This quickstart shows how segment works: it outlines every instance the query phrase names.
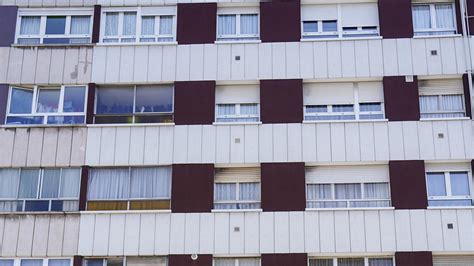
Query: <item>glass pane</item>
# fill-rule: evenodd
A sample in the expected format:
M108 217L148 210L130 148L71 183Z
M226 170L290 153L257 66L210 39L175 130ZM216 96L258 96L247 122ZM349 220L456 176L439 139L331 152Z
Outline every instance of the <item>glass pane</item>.
M97 90L97 106L96 110L97 114L125 114L133 112L133 105L134 91L133 87L119 87L117 88L107 87L105 88L101 88Z
M42 266L43 260L41 259L22 259L20 265L23 266Z
M378 112L382 111L381 104L382 103L360 103L360 111L363 112Z
M336 199L361 199L361 184L335 184L335 193Z
M6 124L43 124L44 117L42 116L37 116L33 117L29 116L15 117L10 117L12 116L8 117L7 116Z
M322 27L323 25L323 32L332 32L337 31L337 21L333 20L335 21L325 21L321 22L323 23Z
M369 258L369 266L393 266L393 259L391 258Z
M236 111L235 104L218 104L218 108L217 112L219 116L231 115L235 115L236 113Z
M319 105L315 106L306 106L306 112L309 113L327 113L328 111L328 109L326 105Z
M13 266L14 264L14 260L12 259L0 259L0 266Z
M123 266L123 259L121 258L115 258L111 259L112 258L108 259L107 260L107 266Z
M165 257L127 257L126 264L128 266L167 266L167 258Z
M340 266L364 266L364 258L338 258L337 261L337 265Z
M308 32L313 33L318 32L318 22L316 21L304 21L303 24L303 32Z
M354 106L352 105L333 105L332 111L335 112L354 112Z
M160 25L159 34L162 35L170 35L172 34L173 24L173 16L160 16Z
M259 201L260 199L260 183L240 183L239 186L239 199L242 200L252 200Z
M17 197L18 193L19 171L19 169L0 169L0 198L5 199L12 199Z
M428 195L431 196L445 196L447 195L445 181L445 177L444 173L429 173L427 174L428 186Z
M49 116L47 119L47 124L71 124L69 125L76 124L84 124L85 120L84 116Z
M141 35L154 35L155 33L155 16L144 16L142 17L141 26Z
M23 169L21 170L20 179L19 198L36 198L37 196L38 185L39 173L39 169Z
M365 183L364 186L365 194L365 198L372 199L390 199L389 191L389 187L388 183Z
M440 29L451 29L455 27L454 20L454 16L453 5L451 4L436 4L435 6L436 16L436 20L437 28Z
M236 184L234 183L216 183L215 185L214 200L217 201L221 201L236 200Z
M95 116L94 124L128 124L133 123L133 117L131 116Z
M58 112L59 104L60 93L60 89L58 88L41 88L39 90L37 108L37 112L42 113L47 113Z
M71 260L67 259L49 259L48 262L48 266L69 266L71 264Z
M258 115L258 104L241 104L240 107L240 113L243 115Z
M308 200L327 199L331 199L332 197L331 185L329 184L308 184L307 187L307 198Z
M463 104L464 98L463 100L463 95L443 95L441 98L442 102L443 110L448 111L464 111Z
M218 18L218 35L235 35L236 33L236 15L219 15Z
M430 5L414 5L412 8L412 13L414 28L415 30L420 29L429 29L432 27L431 26Z
M239 264L239 266L260 266L260 259L258 258L240 258L239 260L238 258Z
M84 112L85 98L85 91L86 91L85 87L65 87L64 96L63 112Z
M433 96L434 95L426 96L428 95L424 95L419 97L420 103L420 110L422 113L425 112L429 112L436 111L440 110L438 99L439 97L435 95Z
M254 35L258 34L258 15L256 14L242 14L240 17L241 20L240 31L241 34L250 34Z
M131 183L131 198L169 198L171 189L171 167L151 167L149 168L132 168Z
M70 169L62 169L62 173L60 191L60 197L63 198L75 198L79 197L80 184L81 176L81 170L72 168Z
M11 92L10 111L8 111L12 114L30 114L32 111L32 107L33 91L32 89L28 89L12 88Z
M65 34L66 17L64 16L49 16L47 17L46 26L46 32L44 32L48 35L63 34Z
M214 266L235 266L235 259L233 258L215 258L214 261Z
M136 29L136 12L125 12L123 18L123 35L126 36L135 35Z
M49 211L49 201L47 200L27 200L25 203L25 211Z
M40 31L41 16L22 16L21 21L20 31L20 35L39 35Z
M118 27L119 13L113 12L108 12L106 13L105 36L114 36L118 35Z
M71 26L70 33L73 34L77 34L86 35L90 33L90 16L72 16L71 19Z
M136 92L136 102L135 113L161 112L173 112L173 86L138 86Z
M44 169L43 172L43 180L41 188L41 198L58 198L59 192L59 187L61 171L60 169Z
M104 264L104 260L102 259L87 259L86 262L86 266L103 266Z
M129 194L129 168L121 168L109 169L103 168L101 169L92 169L89 181L88 192L88 199L121 199L128 198Z
M469 184L468 173L466 172L451 172L450 175L451 187L451 191L453 196L469 196L470 194L470 189Z
M333 259L310 259L309 262L309 266L333 266Z

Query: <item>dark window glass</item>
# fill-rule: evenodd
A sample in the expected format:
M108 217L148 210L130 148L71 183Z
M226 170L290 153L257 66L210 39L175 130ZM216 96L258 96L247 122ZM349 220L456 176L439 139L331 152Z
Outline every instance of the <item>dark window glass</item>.
M101 88L97 90L97 103L96 114L129 114L133 113L133 107L134 91L133 87L122 87L120 88Z
M52 202L51 207L51 211L63 211L63 201L59 200L55 200L53 201Z
M64 94L64 98L63 111L66 112L84 112L85 94L85 87L65 87Z
M173 116L171 115L151 115L146 116L136 116L135 119L135 123L169 123L173 122Z
M47 35L52 34L50 35L61 34L65 34L66 18L65 16L49 16L47 17L46 28L46 33Z
M132 116L96 116L95 119L95 124L122 124L133 123L133 119Z
M337 31L337 21L335 20L333 21L323 21L323 32L328 32Z
M304 21L303 24L303 31L306 32L317 32L318 30L318 22L316 21Z
M39 116L35 117L8 117L6 123L7 124L43 124L43 121L44 117L42 116Z
M173 108L173 86L138 86L136 90L136 102L135 113L161 112L172 112Z
M11 114L28 114L32 112L32 110L33 90L28 89L12 88L11 94L10 111Z
M28 199L25 204L25 211L48 211L49 209L49 201L45 200L29 201Z
M49 116L48 119L47 124L84 124L84 116Z

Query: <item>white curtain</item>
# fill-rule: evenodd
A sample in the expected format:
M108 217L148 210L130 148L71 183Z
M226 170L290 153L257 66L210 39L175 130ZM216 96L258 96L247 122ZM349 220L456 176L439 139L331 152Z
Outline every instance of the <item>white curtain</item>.
M242 14L240 17L240 33L243 34L258 34L258 15L256 14Z
M62 169L61 183L60 192L60 198L75 198L79 197L80 186L81 174L80 169L70 168L72 169Z
M215 186L214 199L216 202L219 201L224 201L235 200L237 199L236 190L236 183L216 183Z
M13 266L14 264L14 260L10 259L0 259L0 266Z
M470 189L469 184L468 173L466 172L451 172L450 174L451 190L453 196L469 196L470 194Z
M391 258L369 258L369 266L393 266L393 259Z
M447 195L445 183L445 177L444 173L429 173L427 174L428 186L428 195L431 196L445 196Z
M260 259L258 258L243 258L239 259L239 266L260 266Z
M125 12L123 16L123 32L122 32L124 36L128 36L135 35L136 29L136 13L134 12Z
M370 199L390 199L389 191L389 187L388 183L365 183L364 186L365 198Z
M41 193L41 198L58 198L59 185L60 181L61 171L60 169L44 169L43 172L43 179Z
M236 33L236 15L219 15L218 18L218 35L235 35Z
M105 36L117 36L118 34L118 27L119 13L115 12L108 12L107 14L106 12Z
M331 186L330 184L308 184L307 187L307 199L309 200L328 199L332 199Z
M19 171L18 169L17 169L1 169L0 172L0 198L5 199L9 199L16 198L18 194Z
M413 22L415 30L420 29L429 29L432 27L431 26L430 5L414 5L412 8L412 12Z
M437 28L444 29L452 29L455 27L454 22L454 14L453 9L451 4L436 4L435 6L436 14Z
M236 108L235 104L218 104L218 109L217 111L218 115L235 115L236 113Z
M43 260L41 259L22 259L21 262L20 266L42 266L43 262Z
M21 19L20 35L37 35L40 33L40 29L41 17L37 16L23 16Z
M247 115L257 115L258 113L258 104L241 104L240 107L240 114Z
M235 266L235 259L229 258L218 258L214 259L214 266Z
M131 185L130 197L133 198L170 198L171 176L171 167L154 167L152 168L132 168L131 177Z
M129 168L124 168L122 169L92 169L88 189L88 199L92 200L101 199L121 199L128 198L129 194Z
M443 95L441 99L442 99L442 102L443 110L448 111L464 111L463 108L463 96L461 95Z
M69 211L78 211L79 209L79 201L77 200L72 200L70 201L62 201L62 210L66 212Z
M39 173L39 169L22 169L21 172L20 179L19 198L36 198L37 196L38 185Z
M48 262L48 266L69 266L71 263L72 262L68 259L49 259Z
M72 16L71 19L71 26L70 33L73 34L80 34L82 35L89 34L90 28L90 16Z
M259 201L260 199L260 183L240 183L239 186L239 199L242 200L254 200Z
M364 263L364 258L338 258L337 261L338 262L337 265L340 266L364 266L365 262Z
M173 22L173 16L160 16L160 25L159 34L162 35L170 35L172 34Z
M141 31L141 35L154 35L155 33L155 17L153 16L143 16L142 18Z
M437 111L441 108L439 108L438 98L440 98L436 95L423 95L419 97L420 105L420 110L422 113L425 112L430 112Z
M335 198L338 199L361 199L361 184L335 184Z

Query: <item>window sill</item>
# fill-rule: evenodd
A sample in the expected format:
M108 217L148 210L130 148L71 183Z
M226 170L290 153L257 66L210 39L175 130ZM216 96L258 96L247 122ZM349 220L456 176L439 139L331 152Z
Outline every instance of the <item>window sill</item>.
M175 123L132 123L128 124L88 124L87 127L92 127L90 128L99 127L137 127L156 126L175 126Z
M366 207L359 207L357 208L305 208L305 211L361 211L361 210L365 211L369 211L371 210L375 211L386 210L395 210L395 207L376 207L372 208Z
M10 129L21 128L69 128L82 127L86 127L86 124L40 124L7 124L3 125L0 125L0 128Z
M462 209L466 209L471 210L469 209L474 209L474 206L428 206L427 209L430 210L451 210Z
M167 209L165 210L109 210L91 211L89 210L79 212L82 214L127 214L146 213L171 213L171 209Z
M413 38L414 39L426 39L443 38L449 38L458 37L462 37L462 34L451 34L447 35L428 35L418 36L414 35Z
M105 46L103 47L112 46L174 46L178 45L178 42L176 41L172 41L174 42L141 42L121 43L122 42L114 43L102 43L104 42L97 43L97 46Z
M81 213L78 211L16 211L8 212L2 211L1 213L0 211L0 215L67 215L75 214L79 215Z
M367 119L365 120L305 120L304 119L303 124L314 124L333 123L366 123L383 122L387 122L390 120L386 119Z
M384 38L381 36L375 36L371 37L346 37L328 38L323 38L305 39L300 39L300 42L314 42L333 41L345 41L364 40L381 40Z
M261 43L261 40L231 40L227 41L221 40L217 40L213 43L218 44L256 44Z
M420 118L420 121L459 121L457 120L466 121L471 120L471 118L469 117L448 117L446 118Z
M93 43L85 43L83 44L13 44L10 46L17 48L36 48L34 47L43 48L61 48L80 47L92 47L96 45Z
M214 213L233 213L250 212L263 212L263 209L212 209L211 212Z
M211 125L220 126L238 125L259 125L263 123L261 122L215 122Z

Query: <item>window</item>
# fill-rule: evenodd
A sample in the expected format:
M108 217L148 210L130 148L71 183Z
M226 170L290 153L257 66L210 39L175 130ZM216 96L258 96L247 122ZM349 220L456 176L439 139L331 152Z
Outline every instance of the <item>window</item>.
M462 79L447 79L445 80L423 80L419 81L419 92L420 114L421 118L446 118L465 117L465 109Z
M69 12L54 11L42 12L37 12L33 10L20 10L19 13L17 35L17 43L20 44L32 45L37 44L83 44L91 42L92 22L92 10L77 10Z
M0 169L0 211L9 212L36 211L78 211L79 190L81 175L81 170L78 168L50 168L38 169L22 168L20 169Z
M351 37L370 37L379 35L378 22L378 10L376 4L362 3L358 4L316 5L304 5L302 8L302 39L340 38Z
M168 266L168 261L167 257L161 256L155 257L127 257L123 258L117 257L119 258L91 259L85 259L83 264L86 266Z
M171 167L144 167L140 168L101 168L91 169L88 190L88 197L87 210L129 210L166 209L170 209L171 189Z
M381 82L360 82L356 83L307 83L303 85L304 95L304 121L331 120L356 120L379 119L384 119L383 90Z
M433 255L433 266L467 266L471 265L474 260L474 255L463 255L459 254L461 255Z
M72 260L70 259L0 259L0 266L12 266L16 265L19 266L72 266Z
M249 258L243 257L241 258L214 258L214 262L213 266L260 266L260 258Z
M6 124L81 124L85 123L86 100L86 95L87 91L85 86L69 86L47 87L33 86L35 87L11 87L10 91L9 102Z
M259 108L260 94L260 89L258 85L219 85L216 89L216 122L233 122L237 123L250 122L260 122Z
M260 209L261 204L260 193L260 168L218 168L215 173L214 196L214 209Z
M470 173L466 171L448 171L440 172L442 171L430 172L432 171L426 173L428 196L428 202L429 206L473 206L471 189L472 185Z
M371 257L367 258L361 257L355 258L309 258L309 266L394 266L394 259L390 257Z
M102 24L103 31L102 42L107 43L127 43L144 42L148 43L167 42L173 42L175 39L175 8L170 8L140 7L137 9L131 9L127 11L111 9L105 11L104 14L105 19L103 20Z
M456 34L455 9L454 3L440 3L438 4L417 4L412 6L412 13L414 28L414 32L415 36L443 35Z
M217 41L228 41L251 40L259 40L259 23L258 8L222 8L218 9L217 26Z
M96 93L96 109L95 124L122 123L168 123L173 121L173 89L172 85L147 85L145 86L125 86L103 87L98 88Z

